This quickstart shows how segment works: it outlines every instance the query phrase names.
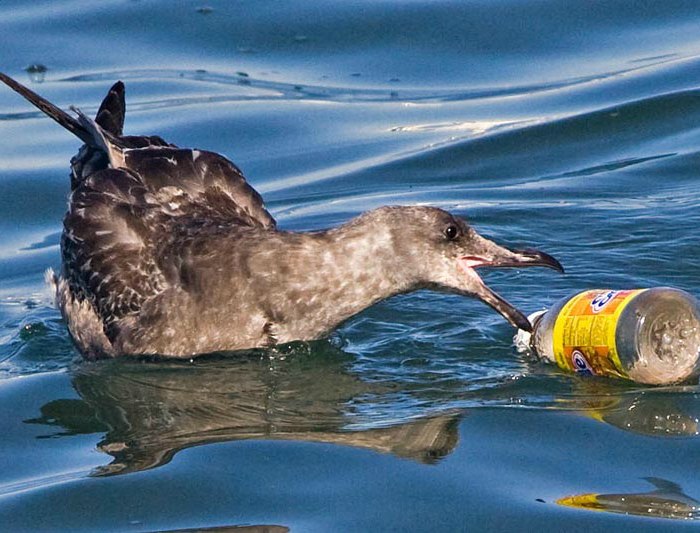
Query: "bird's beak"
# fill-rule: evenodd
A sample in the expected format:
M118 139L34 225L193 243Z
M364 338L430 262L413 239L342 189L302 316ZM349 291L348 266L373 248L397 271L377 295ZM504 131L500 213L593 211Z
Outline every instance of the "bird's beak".
M486 239L481 238L479 245L479 255L468 255L458 258L458 265L463 274L467 276L473 294L482 300L501 314L514 326L525 331L532 332L532 326L525 315L488 287L473 269L480 267L523 267L540 266L554 269L560 272L564 272L562 265L553 257L543 252L536 250L510 250L500 246Z

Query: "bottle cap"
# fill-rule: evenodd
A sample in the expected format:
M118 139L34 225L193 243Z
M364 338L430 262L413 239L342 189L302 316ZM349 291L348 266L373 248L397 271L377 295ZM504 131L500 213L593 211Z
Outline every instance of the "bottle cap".
M532 333L519 329L513 339L516 350L520 353L531 351L531 343ZM534 325L537 318L544 314L547 310L541 310L532 313L527 317L529 322Z

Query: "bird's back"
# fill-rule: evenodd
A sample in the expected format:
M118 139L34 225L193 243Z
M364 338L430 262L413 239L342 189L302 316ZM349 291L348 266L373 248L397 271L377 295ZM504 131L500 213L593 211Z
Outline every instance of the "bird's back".
M131 336L144 307L150 305L150 327L154 320L153 302L168 292L183 291L182 275L186 275L188 260L184 252L189 240L219 231L222 226L234 230L273 231L276 223L265 208L260 196L247 182L239 169L223 156L209 151L179 148L156 136L123 136L125 113L124 86L120 81L113 85L102 102L94 121L79 113L78 121L6 75L0 74L0 79L85 142L71 162L71 193L61 241L62 269L57 282L57 301L81 350L90 357L113 355L127 324ZM138 350L138 340L130 344Z

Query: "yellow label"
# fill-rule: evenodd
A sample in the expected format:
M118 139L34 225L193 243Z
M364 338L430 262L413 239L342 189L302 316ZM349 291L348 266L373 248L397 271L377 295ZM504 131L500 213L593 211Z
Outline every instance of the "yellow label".
M564 305L555 322L553 333L554 356L558 366L563 369L575 372L599 375L610 375L618 377L628 377L621 364L615 340L616 327L621 314L630 301L646 289L617 291L609 290L596 290L586 291L575 296Z

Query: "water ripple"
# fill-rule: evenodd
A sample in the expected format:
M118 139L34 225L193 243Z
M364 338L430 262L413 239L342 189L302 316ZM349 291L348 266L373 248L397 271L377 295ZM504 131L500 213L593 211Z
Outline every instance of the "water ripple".
M237 87L236 94L179 97L129 103L129 108L134 111L142 111L196 105L210 105L216 103L232 103L244 101L289 100L307 100L311 101L385 103L431 103L464 102L476 100L495 100L514 97L533 96L543 93L577 88L597 83L647 74L657 74L660 68L686 65L695 67L700 56L693 55L680 57L665 57L637 66L593 75L571 78L545 83L503 87L488 87L476 89L422 89L389 87L385 88L345 87L290 83L254 77L242 71L231 74L201 70L146 69L118 70L76 75L57 79L52 81L76 83L102 81L111 83L118 79L126 82L138 80L177 80ZM0 120L23 120L43 116L40 111L0 113ZM397 127L397 131L407 131L415 126ZM92 107L86 106L86 110L92 111Z

